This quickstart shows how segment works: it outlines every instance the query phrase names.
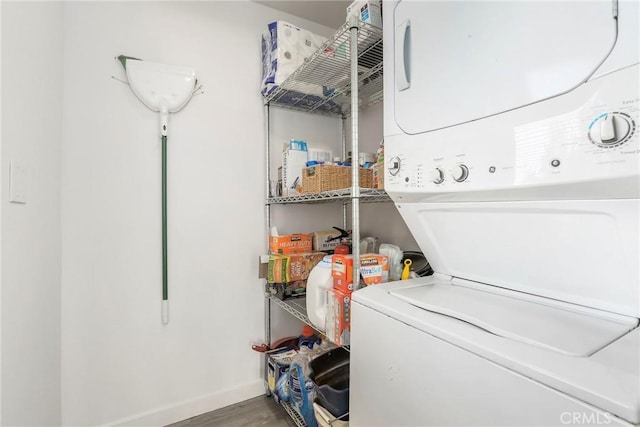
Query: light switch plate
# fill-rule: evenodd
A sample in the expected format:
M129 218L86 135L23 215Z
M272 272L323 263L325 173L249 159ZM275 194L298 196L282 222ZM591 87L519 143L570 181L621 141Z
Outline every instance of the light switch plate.
M25 165L13 160L10 163L10 199L9 201L13 203L26 204L27 200L27 175Z

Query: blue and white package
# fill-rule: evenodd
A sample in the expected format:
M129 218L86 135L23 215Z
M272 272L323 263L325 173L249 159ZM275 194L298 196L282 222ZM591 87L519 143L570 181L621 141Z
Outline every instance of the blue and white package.
M262 61L263 65L262 86L262 94L266 96L273 91L275 87L279 86L309 57L321 47L326 38L295 26L284 21L276 21L268 24L268 30L262 36ZM322 87L309 84L304 87L302 92L322 96Z

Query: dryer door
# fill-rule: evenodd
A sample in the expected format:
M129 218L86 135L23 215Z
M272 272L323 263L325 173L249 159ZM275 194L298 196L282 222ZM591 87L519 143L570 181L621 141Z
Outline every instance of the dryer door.
M588 79L608 56L616 42L617 22L614 16L614 0L582 1L422 1L400 0L394 11L394 92L395 121L405 133L416 134L459 124L507 111L570 91Z

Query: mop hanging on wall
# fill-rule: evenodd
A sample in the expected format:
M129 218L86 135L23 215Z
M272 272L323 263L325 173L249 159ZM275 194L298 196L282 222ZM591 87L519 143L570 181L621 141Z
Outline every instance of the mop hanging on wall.
M168 288L167 205L167 150L168 120L169 114L181 110L189 101L197 90L196 86L197 82L194 69L150 62L131 57L120 55L116 59L120 61L124 67L130 87L134 93L150 110L160 113L160 131L162 146L162 272L163 279L162 290L162 323L166 325L169 321Z

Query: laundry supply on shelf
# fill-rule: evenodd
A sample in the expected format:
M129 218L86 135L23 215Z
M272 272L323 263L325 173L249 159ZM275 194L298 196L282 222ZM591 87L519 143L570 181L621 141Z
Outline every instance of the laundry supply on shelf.
M290 399L294 408L304 420L308 427L317 426L312 405L315 395L315 388L313 382L309 379L310 370L309 365L312 355L312 350L305 346L302 346L297 355L292 358L291 364L289 370L289 380Z
M351 293L353 290L353 256L349 254L333 254L331 272L333 279L333 288L341 291L345 293Z
M306 303L307 315L314 326L321 331L326 331L326 322L328 291L333 288L333 279L331 275L331 255L328 255L312 269L307 281L306 296Z
M316 335L312 327L308 325L304 325L301 335L298 338L298 348L306 347L310 349L313 349L315 345L319 345L321 343L321 339Z
M389 282L389 265L387 256L371 253L369 254L365 254L360 257L360 273L361 279L364 283L365 286Z
M384 141L381 141L380 145L376 152L376 161L374 166L372 167L373 173L374 188L384 189L384 170L385 172L384 163Z
M293 357L299 353L296 349L286 347L269 353L266 359L267 384L271 392L275 391L279 380L283 375L287 374ZM288 397L288 387L286 393L282 393L279 397L286 401Z
M385 243L380 244L379 253L388 257L389 273L389 281L395 281L400 280L403 267L402 261L403 259L403 251L397 246L392 244Z
M365 237L360 240L360 254L373 253L378 253L379 247L379 238L370 236L369 237Z
M320 149L316 148L308 147L308 161L315 161L319 163L324 163L332 161L333 156L332 151L328 150Z
M350 345L350 328L351 306L351 292L345 292L335 289L328 290L328 298L326 324L326 334L327 338L336 344L341 346Z
M365 253L360 256L360 275L362 284L365 286L388 282L389 278L389 266L387 256L373 253ZM353 255L334 254L332 258L332 266L333 288L347 294L351 293L354 289L353 282Z
M282 254L305 253L312 252L313 244L313 233L298 233L296 234L292 234L280 236L276 236L272 235L270 238L270 250L272 254Z
M282 168L283 196L292 196L297 194L301 191L297 191L302 187L302 171L305 167L308 160L308 147L306 141L293 139L288 144L283 145L282 160Z

